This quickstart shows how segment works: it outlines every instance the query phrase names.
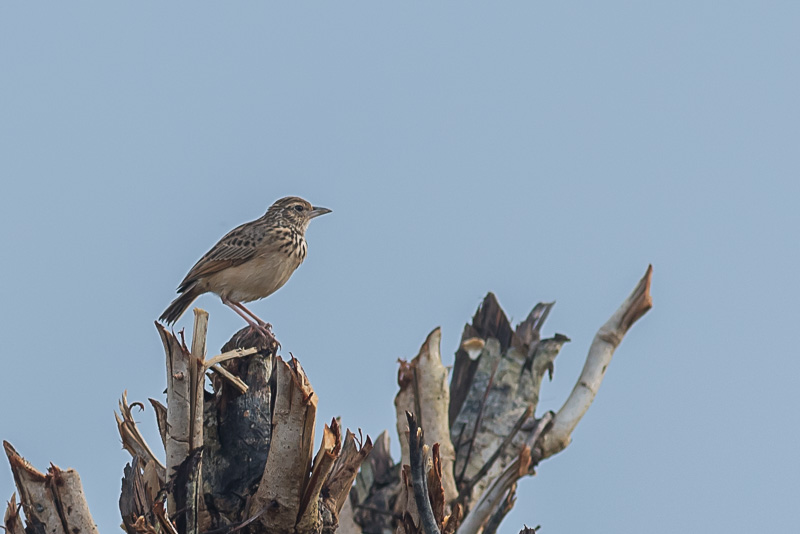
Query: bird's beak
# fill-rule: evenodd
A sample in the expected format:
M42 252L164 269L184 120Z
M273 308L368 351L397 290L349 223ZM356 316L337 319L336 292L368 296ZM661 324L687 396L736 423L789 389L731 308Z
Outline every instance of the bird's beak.
M309 219L332 212L330 209L322 207L312 207L312 209L309 215Z

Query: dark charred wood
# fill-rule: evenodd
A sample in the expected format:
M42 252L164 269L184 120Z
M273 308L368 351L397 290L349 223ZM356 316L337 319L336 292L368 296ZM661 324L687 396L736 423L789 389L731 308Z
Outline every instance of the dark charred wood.
M134 526L140 518L144 518L144 522L154 528L156 523L153 513L153 502L149 499L145 481L142 472L142 468L138 457L134 457L131 462L125 466L119 502L119 506L125 530L129 534L138 534L138 529Z
M239 348L250 348L254 342L259 352L250 356L222 362L226 369L243 380L249 389L244 395L220 378L213 379L214 392L212 397L205 400L204 413L205 422L203 472L205 503L212 518L212 528L216 529L242 521L248 497L253 494L264 470L269 451L272 425L271 420L274 390L274 343L245 327L235 334L221 349L223 353Z

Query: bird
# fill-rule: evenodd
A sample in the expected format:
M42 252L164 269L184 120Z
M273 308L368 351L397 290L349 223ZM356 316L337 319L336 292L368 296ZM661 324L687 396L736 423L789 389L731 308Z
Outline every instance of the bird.
M252 328L272 338L271 326L245 307L242 303L255 301L269 296L282 287L307 256L306 230L312 218L332 212L328 208L312 206L309 202L299 197L291 196L276 200L262 217L238 226L223 237L192 267L177 289L179 294L158 319L169 325L175 323L197 297L208 292L218 295L222 302L243 318Z

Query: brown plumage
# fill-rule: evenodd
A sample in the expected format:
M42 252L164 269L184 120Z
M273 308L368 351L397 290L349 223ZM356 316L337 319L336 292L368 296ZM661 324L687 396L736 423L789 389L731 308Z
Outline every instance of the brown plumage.
M252 326L265 330L269 326L243 306L241 302L249 302L267 297L282 287L305 258L307 253L307 246L304 235L311 218L331 212L328 208L314 207L300 197L286 197L275 202L262 217L237 227L226 235L193 266L178 288L179 295L161 315L160 320L168 324L175 323L197 297L207 292L213 292Z

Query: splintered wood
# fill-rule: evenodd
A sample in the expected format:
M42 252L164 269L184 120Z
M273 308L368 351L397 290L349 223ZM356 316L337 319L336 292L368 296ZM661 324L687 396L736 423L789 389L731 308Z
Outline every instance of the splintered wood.
M440 332L437 328L429 335L416 357L409 362L401 361L398 376L399 391L395 399L398 432L401 448L401 462L394 465L388 453L388 436L380 435L373 457L363 464L352 493L353 523L347 533L395 530L402 534L453 532L460 534L493 534L514 503L518 479L532 474L540 461L566 448L572 432L595 397L614 350L632 324L653 306L649 291L653 268L649 268L632 294L598 332L587 357L586 364L574 390L558 413L547 411L536 416L543 377L553 378L556 357L569 338L561 333L542 339L541 329L555 303L538 303L522 323L513 328L492 292L487 295L470 324L465 327L452 371L449 387L444 383L447 373L441 361L439 348ZM413 413L428 446L418 449L424 453L428 485L412 484L415 464L410 456L417 435L404 412ZM435 512L442 503L434 482L440 478L444 493L443 514L451 513L445 522L437 513L432 520L419 512L420 503L429 503Z
M492 292L488 294L464 331L451 373L441 362L441 329L433 329L414 358L400 363L395 404L402 459L396 464L391 456L388 432L383 432L375 442L342 428L337 418L324 426L319 450L313 451L318 399L299 360L279 358L275 339L247 327L236 333L217 356L206 359L207 313L196 308L191 349L186 346L182 331L177 335L156 324L166 355L167 382L166 405L151 399L166 460L164 464L145 441L132 416L132 407L145 407L122 396L116 420L122 443L133 459L125 468L119 505L126 534L334 534L390 533L403 534L494 534L515 502L518 480L534 473L538 463L568 447L574 430L596 396L614 352L631 326L652 307L650 266L635 289L596 334L575 387L558 412L539 410L540 390L545 375L552 379L558 354L569 338L559 333L542 339L541 329L555 303L538 303L522 323L513 328ZM52 465L46 474L37 471L4 441L19 497L12 496L4 515L6 533L95 534L97 530L88 509L77 472ZM525 527L520 533L532 534L539 529ZM212 391L205 389L207 375Z
M372 449L372 440L343 430L337 418L324 427L320 448L314 456L313 449L318 399L298 359L284 360L277 356L275 340L246 329L237 332L216 357L205 359L208 314L196 308L191 350L186 346L182 331L177 335L156 324L164 346L167 372L166 405L151 398L166 460L165 466L147 443L133 418L132 407L144 409L143 403L130 403L124 391L115 417L123 448L131 454L131 462L125 467L119 504L123 527L128 534L186 534L242 532L276 534L331 534L338 529L340 514L361 465ZM7 533L40 532L67 534L96 533L76 472L52 466L47 474L40 473L19 456L9 443L4 443L20 496L20 506L13 495L3 516ZM211 370L212 392L205 391L205 376Z
M347 431L343 440L340 424L336 419L324 427L320 450L313 454L317 397L298 359L286 361L275 355L275 342L247 329L237 332L223 348L221 354L205 360L205 334L208 314L196 309L196 323L190 351L181 338L159 327L167 358L168 378L166 406L151 398L168 458L167 481L158 478L160 466L132 420L126 394L121 401L118 424L125 448L134 456L131 465L126 467L120 504L127 534L150 532L193 533L247 529L252 532L310 534L334 532L359 468L373 447L369 437L364 440ZM204 394L203 381L205 371L212 371L213 394Z
M4 441L3 446L9 461L17 489L20 493L20 500L27 524L45 528L47 533L58 534L96 534L98 531L89 510L78 473L71 469L63 470L52 464L47 473L42 473L29 464L8 442ZM13 498L5 514L5 525L8 532L20 532L21 523L16 505Z
M295 359L285 363L281 358L277 358L276 370L277 380L277 393L273 418L273 430L270 452L258 490L255 495L250 509L252 513L269 504L268 510L261 520L279 532L289 532L294 526L300 511L300 503L310 465L313 444L317 399L302 368ZM286 461L287 456L291 456L293 461Z

